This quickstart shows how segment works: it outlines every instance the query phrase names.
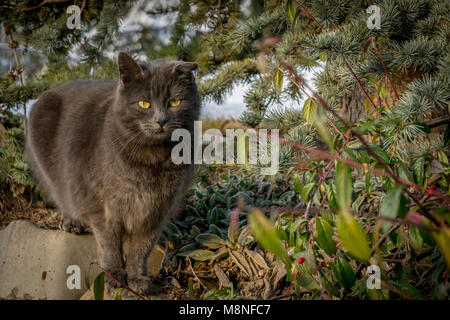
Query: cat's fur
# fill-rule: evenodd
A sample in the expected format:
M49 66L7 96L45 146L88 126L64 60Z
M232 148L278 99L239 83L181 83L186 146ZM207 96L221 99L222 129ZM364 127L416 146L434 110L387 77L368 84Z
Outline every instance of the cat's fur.
M146 273L146 260L167 220L175 214L194 176L194 166L185 164L175 165L171 160L171 151L175 142L170 142L171 132L177 128L187 128L193 137L194 120L199 119L200 101L192 72L198 65L194 63L165 60L156 60L144 65L139 65L125 53L120 53L118 59L120 80L73 81L43 93L33 107L29 118L27 132L26 154L33 171L41 186L55 203L62 216L62 228L69 231L80 231L82 224L88 224L96 237L100 262L103 267L134 289L145 293L151 282ZM129 249L123 260L122 243L126 237L129 242ZM148 109L138 107L138 101L150 101L152 106ZM169 99L181 99L181 104L175 108L169 106ZM112 279L108 278L111 283L117 285Z

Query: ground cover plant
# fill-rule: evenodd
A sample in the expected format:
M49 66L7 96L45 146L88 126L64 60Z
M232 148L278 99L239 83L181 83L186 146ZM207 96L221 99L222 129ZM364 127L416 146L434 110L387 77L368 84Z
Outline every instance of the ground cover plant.
M165 231L167 255L161 278L166 278L167 298L216 299L449 299L450 242L449 85L449 3L434 0L358 1L291 0L285 1L206 1L182 0L157 2L149 8L147 2L121 1L83 1L83 29L69 30L66 25L66 2L40 5L35 1L11 1L0 9L4 37L10 44L6 51L17 54L11 67L6 70L0 85L0 206L2 226L19 215L31 219L38 212L43 227L54 228L56 224L51 213L42 214L42 210L54 211L36 187L23 154L24 132L28 103L46 89L71 79L117 77L114 61L105 56L104 52L125 46L133 53L145 53L150 58L166 57L199 62L198 85L204 102L222 103L235 85L246 85L245 103L248 110L238 119L222 119L205 122L204 128L280 129L280 171L272 176L260 176L260 165L202 165L195 185L190 192L183 212L169 223ZM140 6L153 19L173 19L167 28L140 27L136 34L118 33L119 22L133 6ZM46 60L45 71L26 76L25 70L36 62L16 53L25 45L42 52ZM373 27L368 7L375 5L380 9L380 27ZM82 60L76 64L70 64L67 53L76 46ZM157 34L168 32L171 40L163 42ZM93 37L85 35L95 27L97 31Z

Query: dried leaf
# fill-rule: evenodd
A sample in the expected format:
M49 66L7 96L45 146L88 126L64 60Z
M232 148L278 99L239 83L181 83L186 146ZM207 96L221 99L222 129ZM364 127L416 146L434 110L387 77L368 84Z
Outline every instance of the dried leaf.
M225 273L220 267L217 263L215 264L214 265L214 269L216 276L217 276L222 287L227 287L232 285L232 284L228 278Z

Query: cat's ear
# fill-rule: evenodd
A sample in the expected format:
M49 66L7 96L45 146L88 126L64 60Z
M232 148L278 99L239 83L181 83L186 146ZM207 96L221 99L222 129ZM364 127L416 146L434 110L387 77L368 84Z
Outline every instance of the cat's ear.
M143 71L141 68L127 53L121 52L120 51L118 58L118 65L121 83L124 85L126 85L132 81L138 78L143 75Z
M198 64L194 62L184 62L180 61L175 64L174 69L175 73L176 71L180 72L185 73L191 72L197 69L198 68Z

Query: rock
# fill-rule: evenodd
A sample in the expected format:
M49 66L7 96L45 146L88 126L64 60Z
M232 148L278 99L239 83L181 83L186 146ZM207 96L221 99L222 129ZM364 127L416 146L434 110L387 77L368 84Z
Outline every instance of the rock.
M93 235L76 235L57 230L42 230L26 220L13 221L7 228L0 230L0 299L78 299L87 291L86 278L91 284L101 271L91 263L97 260L96 253L96 243ZM164 256L164 252L159 246L148 260L149 272L154 274L159 272Z
M0 298L7 299L78 299L87 289L84 279L89 270L89 278L94 279L100 271L94 266L89 267L91 262L96 261L96 244L93 236L87 235L79 236L56 230L42 230L26 220L13 221L6 229L0 231ZM78 266L80 274L80 288L68 289L67 280L75 271L67 272L68 266Z

